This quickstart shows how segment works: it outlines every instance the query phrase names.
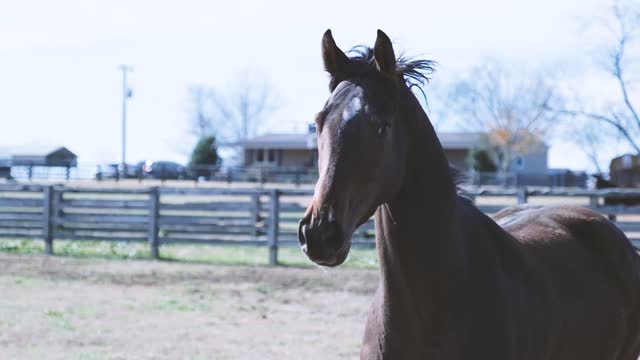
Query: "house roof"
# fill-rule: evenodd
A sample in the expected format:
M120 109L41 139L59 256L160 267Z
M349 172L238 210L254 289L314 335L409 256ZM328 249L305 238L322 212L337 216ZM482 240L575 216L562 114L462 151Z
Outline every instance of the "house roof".
M30 165L41 166L76 166L77 155L72 152L67 148L63 146L32 145L34 146L18 146L10 148L0 148L0 162L16 166Z
M285 149L289 150L312 149L316 149L315 134L265 134L236 143L246 149ZM442 144L445 149L471 149L478 144L484 134L480 132L440 132L438 136Z
M438 137L444 149L464 149L469 150L477 146L482 139L486 134L479 132L439 132Z
M238 144L246 149L289 149L293 150L304 149L304 150L316 148L315 138L315 134L266 134L242 141L238 142Z

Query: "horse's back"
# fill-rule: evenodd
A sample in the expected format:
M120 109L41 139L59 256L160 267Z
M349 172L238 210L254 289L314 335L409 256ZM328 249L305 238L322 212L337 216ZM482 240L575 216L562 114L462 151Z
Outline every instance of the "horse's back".
M567 206L536 207L532 206L518 206L503 210L494 216L494 220L514 238L520 249L529 273L543 283L549 310L549 318L558 340L551 355L551 359L575 356L576 345L582 344L585 352L581 359L635 359L639 350L640 314L640 260L629 240L613 223L601 215L586 208ZM591 321L582 321L586 315Z
M586 208L573 206L517 206L502 210L492 218L517 241L525 256L541 265L552 266L556 265L575 270L579 273L599 272L614 282L621 282L635 289L640 288L640 259L625 234L610 221L600 214ZM581 262L589 268L580 267Z

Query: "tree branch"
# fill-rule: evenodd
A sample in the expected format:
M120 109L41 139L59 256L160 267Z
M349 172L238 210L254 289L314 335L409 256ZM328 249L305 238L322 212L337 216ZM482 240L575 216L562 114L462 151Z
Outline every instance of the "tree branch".
M577 110L561 110L552 110L560 114L572 116L574 117L581 116L604 122L609 124L616 128L618 131L627 141L634 149L638 153L640 153L640 146L634 141L632 137L628 131L620 122L615 119L612 119L603 115L588 112Z
M621 64L622 50L621 48L620 58L616 57L615 64L614 63L615 71L614 75L618 82L623 96L623 100L626 106L632 115L639 129L640 129L640 118L632 103L631 103L623 76L623 70ZM622 43L621 46L625 46Z

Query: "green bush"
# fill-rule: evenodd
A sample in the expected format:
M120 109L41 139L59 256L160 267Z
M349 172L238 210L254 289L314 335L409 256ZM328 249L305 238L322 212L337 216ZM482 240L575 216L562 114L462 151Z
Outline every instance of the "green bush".
M199 165L216 165L218 161L217 147L214 136L205 136L200 139L196 145L191 155L190 162L190 166Z
M475 171L482 172L497 172L497 166L494 161L489 152L489 150L480 148L477 148L472 150L470 154L470 162L472 167Z
M191 155L190 162L189 164L191 176L198 177L211 175L211 170L207 167L213 166L218 164L219 158L218 158L216 141L214 136L204 136L197 143Z

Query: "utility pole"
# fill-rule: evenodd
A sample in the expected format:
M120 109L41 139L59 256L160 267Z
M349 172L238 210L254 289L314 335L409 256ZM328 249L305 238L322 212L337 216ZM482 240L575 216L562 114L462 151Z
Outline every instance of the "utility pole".
M122 150L121 159L122 167L121 171L123 172L122 176L126 175L127 168L126 161L126 120L127 100L132 97L132 91L127 82L127 73L133 71L133 67L125 65L121 65L120 69L122 72L122 130Z

